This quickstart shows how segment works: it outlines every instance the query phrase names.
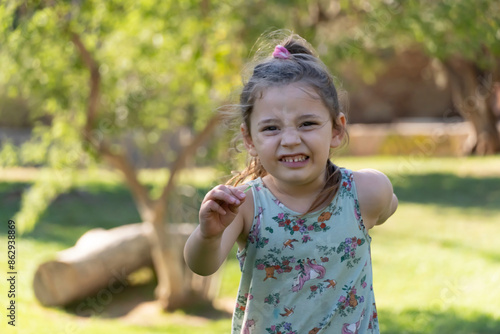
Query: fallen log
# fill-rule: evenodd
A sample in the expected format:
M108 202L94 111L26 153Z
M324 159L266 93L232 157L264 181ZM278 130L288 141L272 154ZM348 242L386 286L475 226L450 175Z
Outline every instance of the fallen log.
M100 229L94 229L87 232L78 240L74 247L59 252L54 260L40 264L34 276L33 286L35 295L43 306L64 306L91 296L107 300L111 298L113 294L121 292L128 285L127 276L133 272L145 266L152 266L151 250L148 235L152 231L143 223L125 225L108 230ZM171 235L176 248L180 249L179 260L183 269L183 290L185 288L186 304L202 302L212 302L216 296L219 288L218 274L202 278L189 270L182 257L182 250L187 239L193 229L192 224L167 224L167 233Z
M108 230L99 228L88 231L78 240L74 247L59 252L54 260L43 263L39 266L35 274L33 284L35 295L42 305L49 306L62 306L97 293L102 289L108 289L112 293L127 285L126 279L128 275L138 269L151 264L150 246L142 224L125 225Z

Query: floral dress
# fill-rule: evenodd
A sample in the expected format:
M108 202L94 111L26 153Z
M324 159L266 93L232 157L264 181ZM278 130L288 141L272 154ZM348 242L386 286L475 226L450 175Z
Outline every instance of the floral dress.
M254 219L245 248L237 253L242 273L232 324L232 333L308 334L323 333L345 334L379 333L377 314L372 283L372 269L370 251L370 238L361 218L352 171L341 168L342 177L341 186L331 203L324 209L302 216L283 205L265 186L260 178L250 182L254 199Z

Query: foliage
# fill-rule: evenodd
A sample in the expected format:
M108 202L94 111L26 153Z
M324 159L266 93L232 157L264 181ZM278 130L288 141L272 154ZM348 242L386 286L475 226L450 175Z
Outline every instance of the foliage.
M126 147L145 154L153 154L168 164L176 161L182 148L196 132L204 128L216 108L228 102L228 98L240 83L240 73L249 48L260 34L271 26L279 28L290 26L292 19L302 20L303 2L226 1L222 0L186 1L92 1L11 1L0 4L0 61L4 70L0 74L0 87L4 87L9 99L27 101L33 126L31 139L15 155L9 142L4 145L0 166L15 164L41 166L59 174L93 167L102 158L95 148L107 141L112 152L127 156ZM47 177L42 186L55 189L50 196L41 187L42 182L36 183L30 191L39 195L26 195L22 211L37 207L36 213L20 213L24 220L21 229L32 227L43 208L61 191L71 190L71 182L62 187L58 186L57 177ZM228 150L226 136L223 140L197 150L198 160L216 160ZM92 110L92 97L97 90L98 110ZM89 70L89 62L96 64L97 74ZM290 14L286 8L297 8Z
M17 166L19 161L18 154L16 148L16 147L12 142L12 141L8 139L4 141L2 151L0 151L0 161L2 161L2 165L6 167Z
M408 1L394 0L382 0L370 1L358 0L356 1L340 1L334 6L328 7L324 2L325 13L330 15L330 19L324 24L333 30L328 36L318 33L321 41L334 47L328 51L339 59L356 59L370 62L375 54L382 56L389 51L399 51L413 47L419 47L432 57L444 60L458 55L477 64L484 68L492 68L500 55L500 34L498 28L500 24L500 6L497 1L491 0L470 1L466 0L450 1L415 0Z
M13 154L11 143L4 144L1 165L20 163L26 165L45 166L59 174L71 173L75 169L94 165L100 157L85 143L91 141L96 147L103 139L112 142L111 150L122 153L125 135L141 151L153 151L169 162L176 160L179 149L192 133L200 130L238 82L238 70L241 66L242 43L238 39L239 23L232 18L230 6L222 1L207 1L201 6L198 1L165 1L160 3L149 1L95 1L65 2L11 1L1 5L0 58L4 70L0 76L0 86L8 87L9 98L26 98L30 105L30 118L37 119L29 142L23 145L18 155ZM63 187L58 186L58 177L53 175L35 184L26 196L22 211L32 208L31 212L21 213L22 228L29 228L50 201L61 192L70 189L72 177L66 177ZM74 42L74 35L79 37L98 66L100 78L100 101L89 138L83 138L89 117L89 71Z
M213 102L221 102L237 79L234 69L240 65L238 44L231 45L233 26L228 14L230 8L221 4L204 14L196 1L182 2L121 1L117 2L85 1L81 5L58 3L54 7L37 8L28 5L23 15L16 15L12 12L7 17L11 19L19 16L19 25L5 28L5 50L10 52L9 68L12 74L9 84L20 90L21 94L39 98L32 103L43 103L37 108L32 108L33 112L48 114L65 121L73 121L67 127L77 131L82 125L88 91L86 86L88 72L70 40L70 32L80 34L83 41L97 61L102 79L102 104L99 111L98 130L113 134L125 129L145 128L148 143L154 142L154 131L171 130L191 121L198 130L215 106Z

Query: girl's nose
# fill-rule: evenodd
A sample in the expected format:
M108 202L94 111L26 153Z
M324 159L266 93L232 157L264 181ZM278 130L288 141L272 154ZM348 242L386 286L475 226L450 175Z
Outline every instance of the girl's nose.
M300 144L301 142L300 134L296 128L285 128L282 133L281 144L281 145L285 147L294 146Z

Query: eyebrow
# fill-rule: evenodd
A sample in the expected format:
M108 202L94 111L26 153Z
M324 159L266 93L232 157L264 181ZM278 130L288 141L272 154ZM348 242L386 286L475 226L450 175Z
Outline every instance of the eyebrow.
M311 119L324 121L324 119L318 115L314 114L303 114L298 117L297 116L297 121L301 121L307 119ZM258 126L262 126L276 123L281 121L277 118L268 118L262 120L257 123Z
M262 120L257 123L258 126L261 126L274 123L279 122L279 119L275 118L270 118Z
M323 118L318 115L314 114L304 114L302 115L297 118L298 120L309 119L314 119L323 120Z

